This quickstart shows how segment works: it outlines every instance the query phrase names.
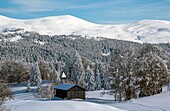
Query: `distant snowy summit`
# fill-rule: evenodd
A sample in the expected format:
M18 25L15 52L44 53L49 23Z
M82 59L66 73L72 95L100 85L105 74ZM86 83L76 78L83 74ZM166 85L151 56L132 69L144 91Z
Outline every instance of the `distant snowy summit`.
M43 35L64 35L62 34L68 35L72 34L76 35L80 35L88 37L103 37L113 39L125 40L130 41L144 43L170 43L170 21L156 20L144 20L132 23L127 24L115 25L95 24L73 16L69 15L65 15L61 16L54 16L41 18L25 20L21 20L9 18L4 16L0 16L0 33L10 33L8 32L14 33L19 30L21 34L23 32L23 28L26 31L34 31L39 33Z

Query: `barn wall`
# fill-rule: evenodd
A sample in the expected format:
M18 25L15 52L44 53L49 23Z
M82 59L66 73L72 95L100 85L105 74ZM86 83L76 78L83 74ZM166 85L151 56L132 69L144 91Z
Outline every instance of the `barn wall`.
M68 98L69 99L76 98L85 99L85 90L84 89L77 86L74 87L68 90L67 94Z

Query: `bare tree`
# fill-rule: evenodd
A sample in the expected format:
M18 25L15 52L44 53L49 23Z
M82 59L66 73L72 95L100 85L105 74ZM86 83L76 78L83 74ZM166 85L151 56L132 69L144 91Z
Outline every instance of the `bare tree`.
M9 89L7 84L1 83L0 88L0 111L9 111L11 110L7 109L3 106L2 105L4 100L8 98L8 99L12 98L12 94L10 90L11 89Z
M29 73L26 68L24 64L24 63L17 61L7 61L3 63L2 62L0 73L1 78L5 81L9 83L10 82L14 82L21 83L19 82L24 81L28 80L28 77Z

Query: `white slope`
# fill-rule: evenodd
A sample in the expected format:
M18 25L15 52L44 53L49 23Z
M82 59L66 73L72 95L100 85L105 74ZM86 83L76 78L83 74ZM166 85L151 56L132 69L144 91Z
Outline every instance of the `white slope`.
M126 111L124 110L133 111L169 111L170 107L170 92L163 93L148 97L145 97L128 101L119 102L115 103L114 100L114 96L109 94L108 91L102 91L104 90L96 91L92 91L86 92L86 101L81 101L82 100L77 101L59 100L50 100L52 101L44 100L39 98L35 98L36 94L36 93L31 92L29 93L25 93L26 89L25 85L22 85L18 86L14 86L12 87L12 91L14 95L14 100L8 101L6 101L4 105L12 111ZM31 88L35 90L35 87ZM101 95L102 92L105 95ZM100 103L101 104L96 104L96 103ZM89 101L91 102L87 102L87 101ZM125 109L123 110L120 109Z
M153 43L165 43L170 42L170 21L156 20L145 20L133 23L118 25L111 25L95 24L70 15L64 15L62 16L56 16L48 17L33 19L25 20L21 20L9 18L2 16L0 16L0 32L1 32L6 28L21 28L26 30L27 31L33 31L37 32L41 34L50 35L61 35L65 34L67 35L72 34L76 34L85 36L90 37L95 37L99 36L114 39L125 40L144 43L142 42Z
M15 36L17 37L10 38L9 41L12 42L18 42L18 40L23 39L21 36Z
M12 110L13 111L124 111L126 110L122 110L108 105L104 105L93 103L88 102L74 101L22 101L24 102L16 103L15 106Z
M110 105L113 106L120 108L129 110L130 109L132 111L169 111L170 109L170 92L165 92L167 93L163 93L148 97L140 98L141 99L136 99L126 102L118 103Z
M98 90L96 91L87 91L86 94L86 98L91 99L91 98L95 100L99 99L102 100L106 100L111 101L111 99L113 103L114 101L115 100L113 95L111 95L107 94L111 91L107 90ZM96 100L96 102L97 102L97 101Z
M100 96L102 95L100 93L104 91L93 91L85 93L87 94L86 98L89 98L89 101L98 103L110 105L115 107L130 111L170 111L170 92L167 92L151 96L141 98L137 99L133 99L129 101L116 102L115 104L114 100L114 96L112 95L107 94L108 91L105 91L105 95Z
M39 98L35 98L37 97L37 94L34 92L26 92L26 88L25 85L21 85L17 86L14 86L11 88L13 93L14 98L13 100L9 100L4 103L6 104L4 104L7 109L11 109L11 111L125 111L127 110L122 110L118 108L113 107L113 106L98 104L90 102L88 102L81 100L47 100ZM35 90L35 87L33 87L31 88Z
M21 39L25 39L20 36L14 36L16 37L9 38L5 39L7 38L0 39L0 41L4 40L4 42L8 42L6 41L11 42L17 42Z

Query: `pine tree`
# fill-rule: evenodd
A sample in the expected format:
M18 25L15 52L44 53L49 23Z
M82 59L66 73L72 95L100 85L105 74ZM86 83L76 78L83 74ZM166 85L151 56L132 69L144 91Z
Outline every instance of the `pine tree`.
M79 85L84 88L85 88L86 83L85 82L85 70L83 70L81 76L80 77L80 81L79 79L78 85Z
M42 81L41 74L39 68L38 63L34 63L34 65L32 67L31 75L30 76L30 80L31 86L35 86L36 84L40 89L41 83L42 85Z
M73 60L71 74L71 80L77 83L77 85L80 80L81 75L83 70L82 60L80 55L76 52L75 53L73 57Z
M101 90L101 82L100 75L98 62L96 63L95 72L95 79L96 85L95 89L97 90Z
M100 63L99 66L100 77L101 83L101 87L102 89L106 89L105 86L105 84L107 84L105 80L106 79L105 75L107 71L106 69L107 69L105 64L104 63ZM107 82L109 82L108 80Z
M101 90L101 86L100 73L98 67L96 70L96 77L95 75L96 81L96 88L94 89L98 90Z
M85 75L86 89L91 91L95 89L95 81L94 74L92 70L88 65L85 73Z
M42 81L41 74L39 68L38 63L36 63L36 70L35 74L37 77L36 76L37 81L36 79L37 85L37 92L39 92L40 94L41 90Z
M110 71L112 78L112 85L111 83L112 88L115 92L114 91L115 97L115 101L116 101L118 97L120 102L121 101L123 89L123 83L122 85L123 80L123 76L122 73L123 75L122 68L123 70L122 63L122 58L121 53L119 49L114 49L114 52L111 53L111 59L109 71Z
M30 79L29 81L28 79L27 86L26 92L30 92L31 90L30 86L31 87Z

